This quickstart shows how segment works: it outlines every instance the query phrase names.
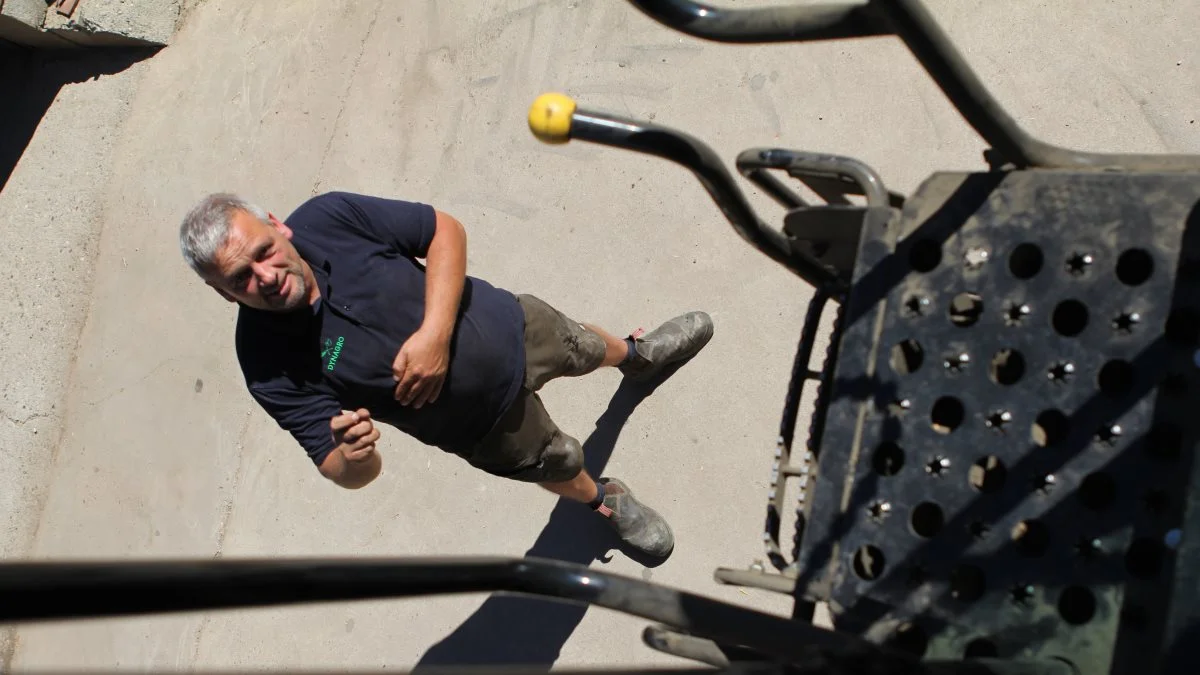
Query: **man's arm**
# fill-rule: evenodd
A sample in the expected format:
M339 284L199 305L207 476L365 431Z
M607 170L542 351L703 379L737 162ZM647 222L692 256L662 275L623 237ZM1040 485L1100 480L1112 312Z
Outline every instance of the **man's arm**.
M371 420L370 413L364 409L345 413L336 399L327 392L317 391L284 377L273 377L251 382L249 388L253 397L281 428L289 432L305 451L323 476L342 487L356 489L367 485L379 475L383 463L374 446L380 435Z
M425 403L436 401L441 392L450 358L449 353L466 276L466 232L461 223L450 215L437 211L435 231L426 256L426 284L424 320L420 328L402 346L393 364L394 379L397 383L395 397L401 404L421 408Z

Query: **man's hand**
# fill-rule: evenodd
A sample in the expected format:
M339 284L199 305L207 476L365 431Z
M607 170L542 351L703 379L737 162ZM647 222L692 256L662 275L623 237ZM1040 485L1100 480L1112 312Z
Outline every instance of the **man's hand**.
M450 340L434 331L422 328L413 334L402 346L393 363L393 372L394 380L397 384L394 394L395 399L403 405L410 405L418 409L427 403L433 403L438 399L443 387L450 359Z
M321 474L343 488L358 489L372 482L381 472L382 462L375 445L381 433L373 426L368 409L359 409L334 416L330 421L331 433L336 446L325 458L319 468Z
M368 459L376 450L375 442L380 438L380 432L374 428L369 411L364 408L353 412L346 413L332 418L330 425L336 447L335 452L341 453L348 462L358 462Z

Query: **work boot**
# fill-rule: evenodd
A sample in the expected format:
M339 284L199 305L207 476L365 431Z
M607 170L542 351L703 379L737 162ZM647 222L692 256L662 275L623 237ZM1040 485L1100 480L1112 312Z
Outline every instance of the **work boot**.
M643 381L652 378L669 365L690 358L699 352L712 338L714 329L711 317L703 311L693 311L670 320L645 335L634 334L629 337L634 340L634 353L630 359L618 367L625 375L636 381Z
M615 478L602 478L598 481L604 486L604 500L595 511L606 518L621 540L633 547L649 555L665 559L673 550L674 541L672 532L666 521L655 511L639 502L625 484Z

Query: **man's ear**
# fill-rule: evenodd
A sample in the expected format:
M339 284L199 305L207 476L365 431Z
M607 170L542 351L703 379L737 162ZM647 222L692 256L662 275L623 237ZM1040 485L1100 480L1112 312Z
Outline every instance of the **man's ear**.
M268 220L274 227L288 239L291 240L294 232L284 223L271 213L268 213Z
M220 288L215 285L210 281L206 281L205 283L227 301L233 303L237 302L236 298L235 298L226 291Z

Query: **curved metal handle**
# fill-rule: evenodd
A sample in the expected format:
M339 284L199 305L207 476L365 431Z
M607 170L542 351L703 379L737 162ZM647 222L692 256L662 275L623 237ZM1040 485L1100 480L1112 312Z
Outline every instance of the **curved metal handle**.
M868 207L889 207L890 196L877 172L861 161L843 156L815 153L799 152L782 149L755 148L741 152L736 161L739 171L749 179L762 184L764 171L768 169L782 169L795 177L808 176L822 176L851 182L858 187L857 193L865 195Z
M662 24L693 36L716 41L738 43L798 41L845 38L886 34L893 32L884 24L880 24L868 10L869 4L835 4L767 7L748 9L728 9L706 5L690 0L630 0L632 4L644 13Z
M891 34L898 35L963 117L994 150L995 159L988 159L995 166L1010 164L1018 168L1031 167L1149 171L1200 171L1200 155L1169 155L1090 153L1060 147L1038 140L1021 128L984 86L920 0L870 0L862 5L831 4L733 10L705 5L689 0L629 0L636 8L662 24L686 34L715 41L733 43L755 43L816 40Z
M689 135L667 127L639 122L597 112L578 109L574 101L560 94L546 94L534 101L529 113L530 130L541 140L551 143L562 143L575 139L626 149L663 158L684 166L693 172L740 236L752 245L814 286L837 282L836 275L811 256L793 251L782 232L768 226L757 216L730 174L710 147Z
M319 559L119 562L0 563L0 622L135 615L139 614L351 600L501 591L596 605L654 621L727 645L745 647L768 656L793 660L811 657L815 646L836 657L873 658L884 662L902 658L854 636L834 632L670 588L559 561L531 558L404 558L384 559L323 560Z

